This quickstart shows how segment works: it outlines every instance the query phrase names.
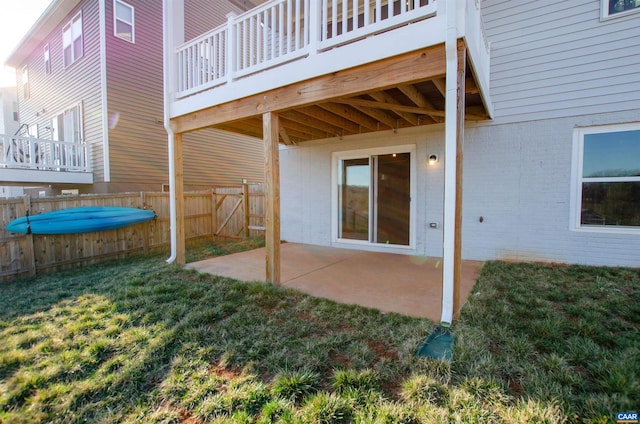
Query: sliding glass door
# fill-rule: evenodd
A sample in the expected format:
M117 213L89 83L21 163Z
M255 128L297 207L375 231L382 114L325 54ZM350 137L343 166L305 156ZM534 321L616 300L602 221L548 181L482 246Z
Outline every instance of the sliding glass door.
M358 241L367 243L406 246L410 246L412 171L412 153L400 150L392 153L365 152L369 154L345 154L337 158L337 239L344 241Z

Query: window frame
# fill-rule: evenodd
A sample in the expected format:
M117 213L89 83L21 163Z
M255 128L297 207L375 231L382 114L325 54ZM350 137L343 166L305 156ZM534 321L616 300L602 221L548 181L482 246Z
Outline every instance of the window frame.
M331 156L331 239L332 245L345 246L359 246L367 250L380 251L400 251L415 250L417 245L417 148L415 144L407 144L405 145L397 145L367 148L354 150L334 151ZM410 153L410 190L409 223L409 245L389 244L360 240L343 238L339 236L339 169L341 161L395 153Z
M30 98L31 97L30 88L29 73L29 69L28 65L26 65L22 68L21 81L22 91L23 97L25 100Z
M63 26L62 31L63 62L65 69L72 65L84 56L84 39L83 34L82 11L79 11L68 23ZM71 56L70 61L68 64L65 52L67 47L71 48ZM77 39L80 39L80 51L78 55L76 55L75 43ZM65 45L65 35L68 29L70 33L70 43ZM74 34L74 24L79 21L79 34Z
M50 139L54 141L62 141L68 143L85 143L84 136L83 113L83 102L80 101L65 108L59 112L52 115L50 119ZM58 122L59 117L61 117L64 126L66 115L73 110L77 115L77 119L73 119L73 123L78 125L76 130L75 126L73 132L78 135L78 139L70 140L65 140L64 135L65 127L62 128L62 134L60 134L60 129Z
M601 10L600 19L602 21L621 17L636 13L640 13L640 7L612 14L609 13L610 0L601 0L601 4L600 9Z
M44 46L43 53L43 57L45 74L47 74L47 75L51 73L51 61L50 50L50 46L48 43Z
M113 32L115 37L121 39L130 43L135 44L135 8L131 5L121 0L113 0L113 18L114 16L113 25ZM118 21L119 21L131 26L131 40L118 35L117 30L117 25ZM131 22L127 22L127 21L123 19L118 17L117 12L117 8L118 4L128 7L131 11Z
M640 227L629 226L601 225L603 226L591 225L585 225L581 224L583 184L585 182L640 182L640 176L618 177L583 177L584 145L585 135L609 133L629 131L640 131L640 122L619 124L601 126L579 127L574 129L571 183L570 222L570 231L627 234L640 234Z

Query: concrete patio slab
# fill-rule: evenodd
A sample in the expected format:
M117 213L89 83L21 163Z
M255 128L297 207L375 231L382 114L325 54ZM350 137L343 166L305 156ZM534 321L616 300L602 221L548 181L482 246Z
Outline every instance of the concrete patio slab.
M362 251L285 242L281 247L281 280L283 286L297 289L308 294L333 300L342 303L359 305L378 309L383 312L395 312L411 316L426 318L436 322L440 321L442 288L441 259L435 258ZM186 268L245 281L266 281L265 248L253 250L187 264ZM461 297L464 304L476 281L482 266L482 261L463 261L462 270Z

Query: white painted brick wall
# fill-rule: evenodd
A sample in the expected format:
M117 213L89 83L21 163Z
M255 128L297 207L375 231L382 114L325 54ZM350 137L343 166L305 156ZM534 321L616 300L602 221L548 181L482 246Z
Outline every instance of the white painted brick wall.
M507 259L640 267L640 235L591 233L570 231L569 219L573 131L576 126L628 122L634 119L633 111L614 114L603 114L561 119L495 125L491 123L468 126L465 133L463 231L463 257L469 259ZM331 154L335 151L360 149L392 145L415 144L417 159L417 184L416 249L402 253L441 257L442 237L444 134L442 125L401 131L353 137L343 140L329 140L281 150L282 237L289 241L331 246ZM439 154L440 160L436 166L426 166L426 157L432 153ZM438 230L429 229L429 222L439 222Z

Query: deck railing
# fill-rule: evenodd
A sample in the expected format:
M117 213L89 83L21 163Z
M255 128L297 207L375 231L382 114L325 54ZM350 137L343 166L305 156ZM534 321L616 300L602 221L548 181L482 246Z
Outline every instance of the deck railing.
M436 0L271 0L256 8L237 16L230 14L226 24L180 46L177 50L178 97L183 97L265 69L271 68L307 55L314 54L413 22L437 15Z
M64 171L79 172L91 172L88 164L87 145L83 142L69 142L39 139L32 137L23 137L0 134L0 167L19 169Z

